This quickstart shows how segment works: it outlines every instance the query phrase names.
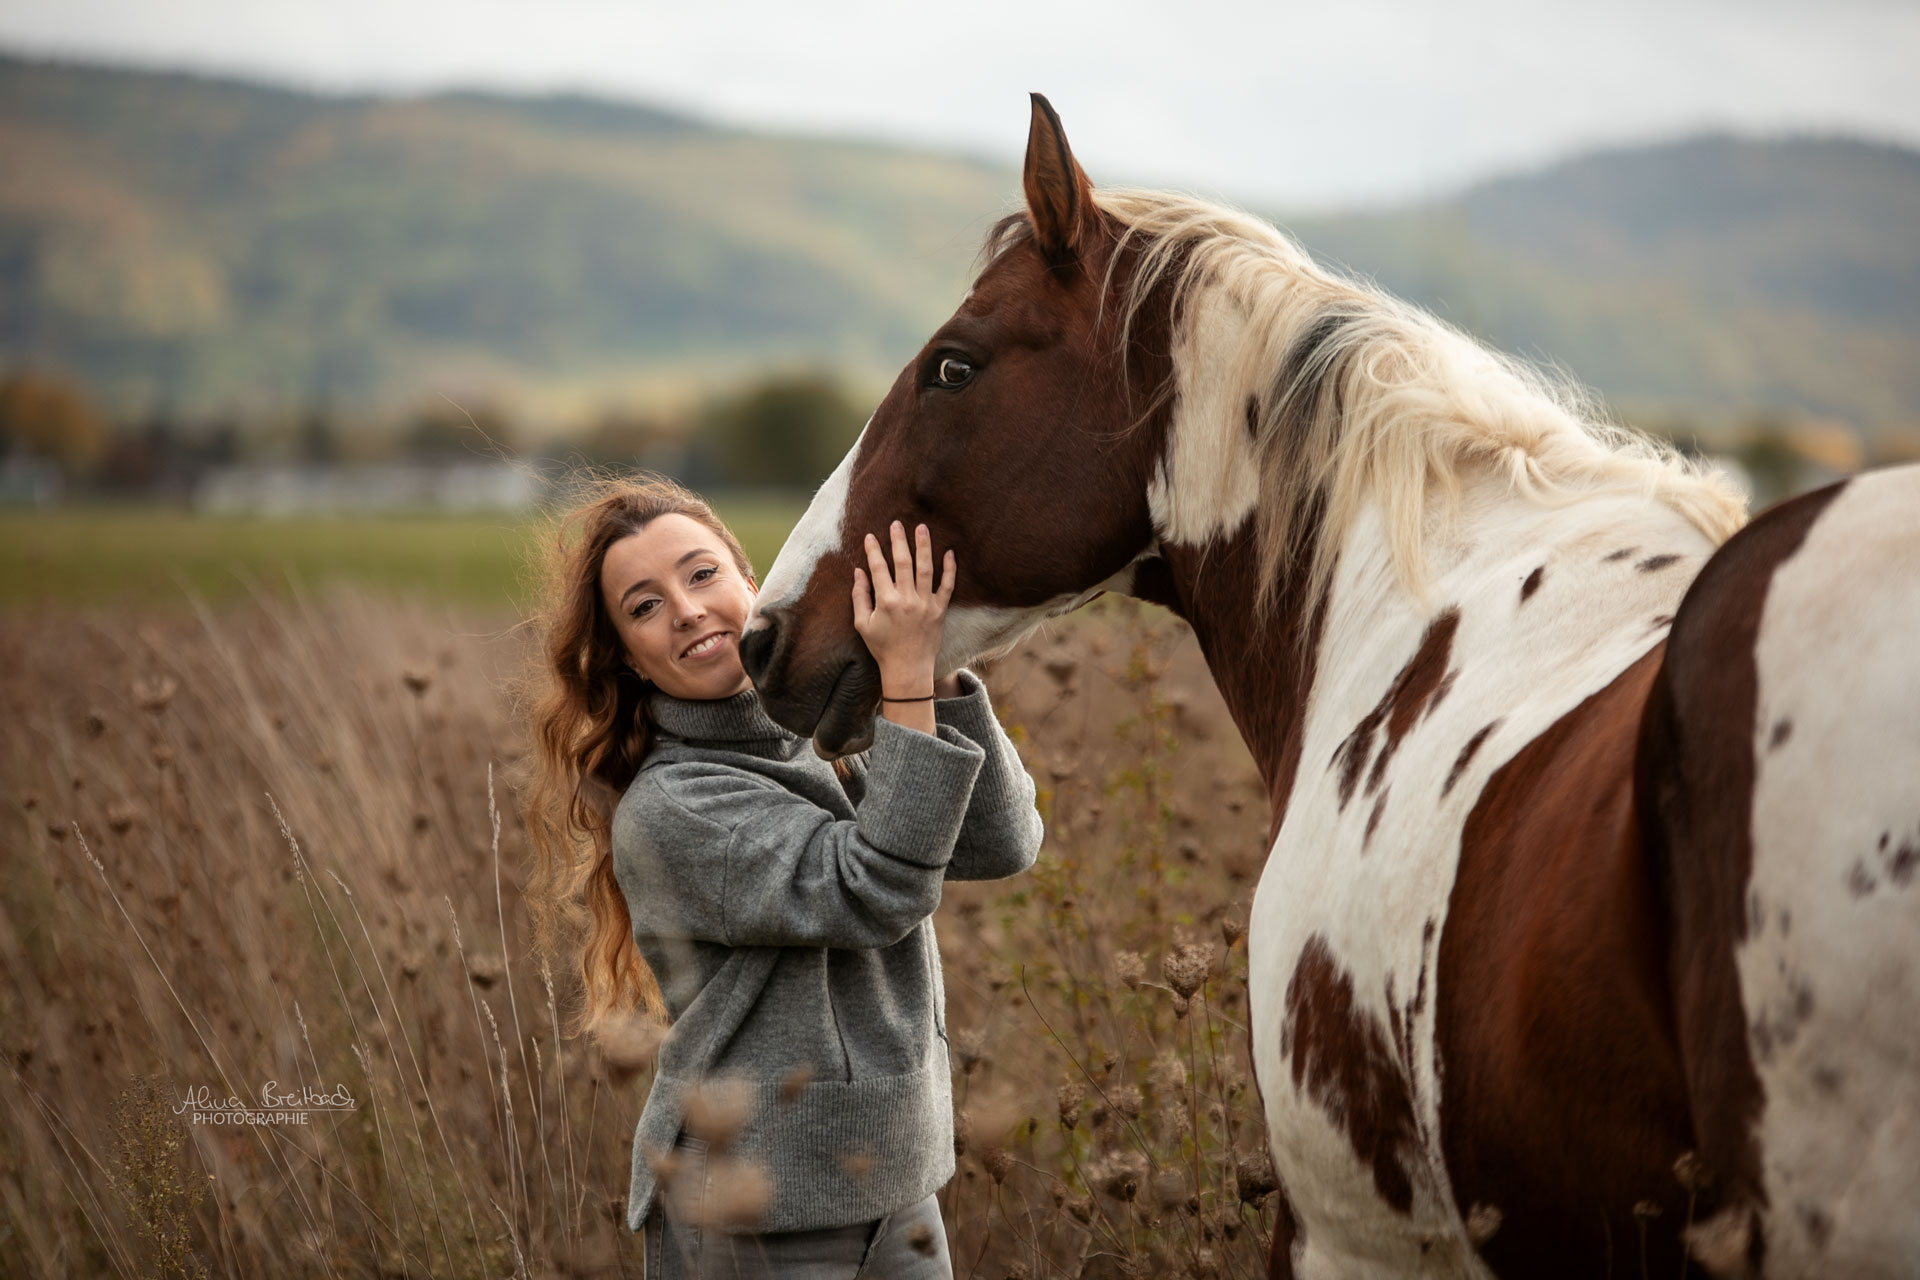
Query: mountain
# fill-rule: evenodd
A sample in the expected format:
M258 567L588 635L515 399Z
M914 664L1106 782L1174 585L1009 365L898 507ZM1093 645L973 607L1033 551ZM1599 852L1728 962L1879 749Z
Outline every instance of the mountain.
M31 362L69 369L122 412L164 404L184 413L271 411L317 402L393 413L441 393L564 418L614 399L652 395L798 365L842 370L871 388L883 385L957 302L986 227L1019 198L1013 167L893 146L725 129L666 111L577 97L521 98L467 92L409 99L311 95L228 80L0 58L0 367ZM1714 420L1761 412L1841 417L1872 430L1920 420L1920 153L1851 139L1702 139L1589 155L1412 208L1283 221L1320 257L1347 265L1507 350L1562 365L1634 415Z

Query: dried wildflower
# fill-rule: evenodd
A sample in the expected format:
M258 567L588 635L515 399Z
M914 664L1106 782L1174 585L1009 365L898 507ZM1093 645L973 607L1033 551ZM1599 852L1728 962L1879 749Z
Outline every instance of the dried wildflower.
M1114 1110L1129 1120L1137 1118L1141 1113L1143 1102L1141 1090L1137 1086L1129 1084L1111 1090L1109 1096Z
M1103 1193L1122 1201L1132 1201L1137 1195L1148 1173L1148 1161L1143 1153L1129 1150L1110 1153L1090 1171L1094 1182Z
M1466 1221L1466 1228L1469 1239L1476 1247L1483 1244L1497 1232L1503 1220L1503 1214L1496 1205L1477 1203L1472 1206Z
M131 694L136 705L141 709L156 715L165 711L180 687L176 680L163 674L151 678L135 680L131 687Z
M1083 1225L1090 1224L1093 1212L1093 1206L1089 1196L1077 1196L1066 1200L1064 1206L1068 1214Z
M1114 977L1131 987L1145 979L1146 969L1144 960L1138 952L1124 950L1115 953L1110 962Z
M1031 1270L1024 1261L1015 1261L1010 1263L1003 1280L1031 1280Z
M1654 1219L1662 1216L1662 1212L1658 1205L1650 1200L1643 1199L1636 1202L1632 1209L1632 1213L1635 1218L1644 1221Z
M1220 922L1221 928L1226 947L1230 948L1244 936L1246 931L1245 923L1230 917L1224 917Z
M1190 999L1205 982L1212 962L1211 947L1188 943L1175 947L1162 958L1162 974L1168 984L1180 997Z
M164 769L170 766L174 758L174 754L170 746L164 743L159 743L152 746L150 753L150 759L157 768Z
M1185 1018L1190 1008L1190 1002L1187 998L1176 993L1172 996L1171 1001L1176 1018Z
M731 1145L745 1125L753 1108L752 1086L744 1079L723 1078L705 1081L686 1090L683 1096L686 1131L694 1137L706 1141L712 1151L723 1151Z
M1743 1203L1734 1205L1686 1229L1682 1234L1689 1254L1703 1266L1711 1276L1744 1275L1752 1244L1753 1214L1751 1207Z
M982 1153L981 1158L983 1166L996 1184L1003 1183L1013 1167L1014 1159L1003 1147L991 1147Z
M1689 1150L1681 1154L1674 1163L1674 1173L1680 1185L1691 1193L1696 1193L1706 1188L1711 1180L1705 1165L1696 1152Z
M1238 1195L1242 1202L1257 1206L1261 1199L1279 1188L1269 1152L1262 1150L1249 1154L1240 1155L1236 1160L1235 1171Z
M937 1245L930 1226L923 1222L915 1225L908 1233L907 1242L914 1251L924 1257L934 1257L937 1251Z
M972 1124L970 1113L965 1110L956 1110L953 1123L954 1147L956 1158L965 1154L971 1138Z
M1184 1203L1190 1194L1187 1174L1178 1168L1164 1168L1151 1178L1151 1189L1155 1203L1162 1208L1169 1208Z
M490 952L475 952L468 957L468 975L473 983L483 989L490 989L503 979L505 971L504 964L500 956Z
M1187 1071L1185 1063L1170 1049L1156 1060L1149 1073L1149 1082L1157 1091L1168 1092L1183 1089L1187 1081Z
M1080 1111L1086 1095L1085 1086L1077 1081L1070 1081L1060 1086L1056 1094L1056 1099L1059 1121L1062 1128L1071 1130L1077 1126Z
M1065 1184L1055 1179L1050 1186L1050 1196L1056 1209L1062 1207L1067 1201L1069 1194L1069 1190Z
M987 1060L984 1049L984 1032L977 1028L970 1028L956 1034L953 1039L953 1046L957 1054L963 1075L971 1075L975 1068L985 1062L991 1065Z
M433 674L429 671L414 668L410 668L403 671L401 678L406 688L417 697L424 696L433 683Z
M658 1022L635 1014L623 1014L606 1018L596 1030L594 1038L611 1082L617 1086L625 1083L641 1071L651 1067L668 1029Z
M804 1063L793 1067L783 1076L778 1092L778 1100L782 1106L790 1105L797 1100L806 1087L811 1081L815 1073L812 1065Z
M1043 661L1042 665L1048 676L1064 689L1078 669L1078 660L1064 653L1060 653L1048 657Z
M83 727L88 739L97 739L104 735L108 726L105 717L96 709L89 709L85 714L83 720Z
M710 1158L704 1192L690 1208L687 1219L697 1226L733 1231L749 1230L761 1220L771 1199L771 1181L765 1169L759 1164L735 1158Z
M107 819L110 829L117 834L125 834L133 826L137 816L137 811L131 803L123 800L111 803L107 810Z

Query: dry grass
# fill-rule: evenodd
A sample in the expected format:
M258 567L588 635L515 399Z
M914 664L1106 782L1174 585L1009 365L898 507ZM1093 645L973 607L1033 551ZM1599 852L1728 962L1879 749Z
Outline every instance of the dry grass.
M7 873L0 881L0 1052L1 1270L10 1275L638 1275L638 1255L621 1222L631 1132L646 1085L647 1041L595 1047L554 1034L568 991L531 967L519 891L527 849L511 792L522 749L503 686L521 652L510 632L345 594L319 601L257 601L216 614L41 613L0 619ZM1272 1210L1257 1157L1264 1144L1246 1061L1243 923L1268 817L1252 769L1183 626L1125 602L1063 626L987 675L1039 786L1050 837L1034 872L1006 883L951 885L940 915L964 1154L941 1199L960 1276L1260 1275ZM190 1089L253 1099L270 1080L281 1090L346 1088L358 1105L296 1126L193 1126L173 1109Z

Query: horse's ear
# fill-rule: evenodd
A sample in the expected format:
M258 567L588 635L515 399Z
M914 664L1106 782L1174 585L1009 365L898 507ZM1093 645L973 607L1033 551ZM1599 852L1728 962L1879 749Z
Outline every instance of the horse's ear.
M1043 95L1033 92L1031 124L1023 177L1026 201L1041 253L1053 266L1075 261L1095 220L1091 183L1070 151L1059 117Z

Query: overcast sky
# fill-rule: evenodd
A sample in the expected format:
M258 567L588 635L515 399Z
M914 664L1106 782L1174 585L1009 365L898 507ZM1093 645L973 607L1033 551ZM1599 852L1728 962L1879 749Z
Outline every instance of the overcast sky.
M674 106L720 122L906 140L1013 160L1025 140L1028 89L1048 93L1094 181L1150 182L1293 207L1380 203L1429 194L1594 145L1649 140L1717 127L1764 133L1841 131L1920 144L1920 4L1912 0L1586 0L1323 0L1315 4L1113 0L977 0L951 5L844 0L646 0L0 0L0 43L18 51L227 72L326 90L416 91L456 86L526 91L577 90Z

